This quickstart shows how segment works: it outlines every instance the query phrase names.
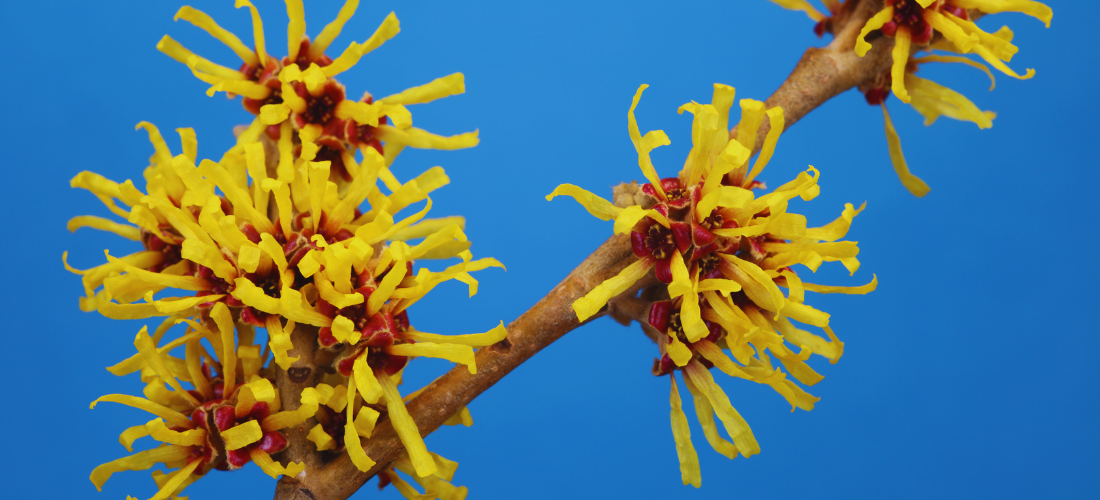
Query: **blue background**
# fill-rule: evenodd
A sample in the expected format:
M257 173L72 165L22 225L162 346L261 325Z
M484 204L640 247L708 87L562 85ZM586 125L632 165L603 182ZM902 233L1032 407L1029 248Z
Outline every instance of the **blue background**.
M927 129L912 109L889 100L911 168L934 188L924 200L908 195L889 166L880 111L851 91L827 103L787 132L763 178L777 186L811 163L822 171L820 198L791 205L817 225L833 220L847 202L869 202L848 236L860 242L862 267L852 279L837 265L826 266L809 280L830 284L863 285L876 273L881 286L869 296L811 296L810 303L828 312L847 349L840 364L812 361L826 379L810 391L823 398L814 411L790 413L784 400L765 386L718 377L761 443L761 455L730 461L712 451L690 419L703 470L703 489L681 486L669 423L668 380L648 374L656 349L638 330L604 319L580 329L543 351L473 403L473 428L444 428L427 439L429 448L461 463L455 483L469 486L473 498L867 497L922 498L1096 497L1086 471L1097 470L1097 236L1097 38L1092 35L1100 8L1093 2L1050 1L1056 15L1051 29L1021 14L1001 14L980 21L989 32L1009 23L1021 48L1014 69L1037 68L1038 77L1024 83L1000 75L996 92L988 93L985 75L958 65L923 68L921 74L958 90L999 115L991 131L945 119ZM765 98L780 84L808 45L820 45L806 16L755 0L660 2L364 2L333 47L364 40L391 9L397 11L404 31L340 78L354 96L365 89L380 97L459 70L466 74L468 93L412 109L418 126L446 135L480 128L481 146L458 152L408 151L394 167L402 179L442 164L453 183L434 194L434 215L463 214L476 256L497 256L509 269L480 272L481 293L469 300L460 286L443 286L410 312L419 329L441 333L476 333L519 316L610 234L611 224L595 220L568 198L546 203L543 196L565 181L608 195L610 186L640 177L625 125L630 98L640 82L651 84L638 110L642 130L665 129L673 143L654 154L662 175L677 173L690 146L690 116L674 113L684 101L709 101L713 81L734 85L740 97ZM140 411L108 403L89 411L88 403L103 393L141 393L136 375L117 379L102 368L129 356L139 322L117 322L77 310L80 281L61 267L63 249L80 269L102 262L104 247L119 255L135 250L133 243L88 229L69 235L64 224L72 215L108 213L92 195L68 188L68 179L85 168L117 180L139 177L153 150L134 124L145 119L159 126L177 153L176 127L197 129L200 157L216 158L232 144L231 126L251 120L239 103L204 96L204 85L154 47L165 32L210 60L236 66L234 54L188 23L172 23L176 2L4 2L0 8L0 44L8 49L0 85L0 147L5 159L3 192L8 218L4 296L6 396L2 414L5 497L148 498L156 490L146 471L117 474L99 495L86 477L94 466L126 454L116 434L149 418ZM275 483L253 466L234 473L213 473L186 490L192 498L269 498ZM194 3L250 43L249 15L226 0ZM285 11L281 1L262 0L270 52L285 53ZM337 13L338 1L307 4L308 33L315 35ZM426 384L447 365L419 359L408 372L409 384ZM379 495L371 482L356 498L400 498L391 487Z

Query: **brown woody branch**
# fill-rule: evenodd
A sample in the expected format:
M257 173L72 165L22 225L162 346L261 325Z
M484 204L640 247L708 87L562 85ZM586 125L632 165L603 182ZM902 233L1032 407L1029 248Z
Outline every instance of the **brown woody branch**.
M627 235L616 235L605 242L541 300L508 326L508 336L503 342L477 351L478 374L469 374L465 367L456 367L428 386L406 406L423 436L427 436L475 398L536 353L580 325L571 304L603 281L617 274L635 260ZM873 48L862 59L854 54L855 39L868 18L882 8L882 0L848 0L829 24L836 37L827 47L808 49L788 78L766 102L767 108L778 106L784 109L786 128L814 109L842 92L874 80L890 69L892 39L880 37L872 42ZM306 462L306 470L293 479L285 477L279 481L275 496L277 500L344 500L400 455L402 446L390 422L383 419L364 443L365 451L378 464L367 472L358 471L345 453L327 463L322 463L302 432L288 432L292 445L283 459ZM608 308L613 316L632 319L644 318L647 300L629 298L648 283L642 281L621 300L612 302ZM292 381L292 369L279 374L278 383L287 408L295 405L296 397L308 382ZM320 367L313 355L315 349L303 344L309 335L293 338L303 358L295 366L309 368L315 377ZM770 125L765 121L758 131L757 147L762 144Z

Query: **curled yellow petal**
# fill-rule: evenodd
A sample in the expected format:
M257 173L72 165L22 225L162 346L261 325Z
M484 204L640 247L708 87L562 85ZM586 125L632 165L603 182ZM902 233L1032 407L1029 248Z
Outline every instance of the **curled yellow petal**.
M277 479L281 475L292 477L296 476L305 469L304 463L299 463L291 462L285 467L280 463L273 460L269 454L258 448L249 449L249 456L264 472L273 478Z
M396 387L388 374L380 371L378 379L382 387L387 406L388 413L392 423L413 464L418 476L423 477L433 474L438 470L434 461L426 448L417 425L409 414ZM349 423L354 429L354 423Z
M419 341L456 344L478 347L482 347L492 345L504 339L507 335L507 331L502 321L500 325L485 333L458 335L443 335L427 333L411 329L403 334L404 337Z
M575 301L572 306L580 321L585 321L600 311L611 298L623 292L649 272L652 264L642 259L631 264L617 275L599 284L583 297Z
M903 102L908 103L912 100L905 88L905 77L907 64L909 60L912 37L908 27L899 27L896 33L895 40L895 44L892 53L891 79L892 90L895 96Z
M130 470L145 470L154 466L158 463L166 463L184 460L191 455L191 448L180 446L164 446L144 451L97 466L90 475L90 479L99 491L102 491L102 486L114 472Z
M888 6L877 13L869 19L860 32L856 40L855 51L858 57L862 57L872 48L871 44L865 41L865 37L873 31L880 29L893 18L894 11L893 6Z
M242 448L258 441L262 438L262 430L258 421L251 420L245 423L237 425L220 433L225 443L226 450L234 450Z
M953 0L951 4L961 7L971 9L976 9L989 14L1004 12L1018 12L1026 14L1036 18L1044 22L1049 29L1053 14L1052 9L1048 6L1040 2L1029 0Z
M110 394L98 398L90 404L90 408L94 408L99 402L113 402L129 406L140 409L162 418L173 426L188 428L194 425L189 418L181 413L165 406L151 401L147 399L128 395L114 394Z
M747 423L731 405L728 398L714 382L709 371L697 361L692 361L685 369L685 373L710 402L742 456L748 457L759 452L759 446Z
M775 3L787 9L804 11L814 22L819 22L827 17L815 8L806 0L771 0Z
M261 62L254 52L241 41L237 36L221 27L206 14L189 6L184 6L179 10L175 16L175 20L183 19L206 31L212 36L226 45L231 49L246 63L254 66Z
M701 476L698 457L690 439L690 430L685 413L683 412L674 373L670 373L671 384L670 401L671 408L670 417L682 479L684 485L690 484L698 489L701 485Z
M437 79L426 84L410 88L396 94L380 99L386 103L408 105L425 103L453 95L465 93L464 78L463 73L455 73Z
M471 374L477 374L477 369L473 351L470 346L457 344L425 342L419 342L415 344L400 344L387 347L386 352L393 355L416 357L420 356L445 359L460 364L465 364Z
M890 156L895 170L902 183L914 196L921 197L925 196L930 190L927 184L917 177L911 174L908 167L901 148L900 139L893 125L892 121L885 105L882 106L884 115L885 127Z
M140 228L133 226L118 223L104 218L92 216L77 216L69 220L67 224L67 228L70 232L74 232L80 228L87 227L113 233L128 239L135 241L140 241L141 237L141 233Z
M603 198L572 184L563 184L555 188L553 192L545 196L547 201L551 201L555 197L563 195L571 196L587 210L591 214L601 220L605 221L614 219L618 217L622 210Z

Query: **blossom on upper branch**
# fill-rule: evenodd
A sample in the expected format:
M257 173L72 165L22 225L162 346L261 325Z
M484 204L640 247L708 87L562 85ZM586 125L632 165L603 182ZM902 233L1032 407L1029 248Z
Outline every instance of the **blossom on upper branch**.
M995 113L981 110L962 94L934 82L915 75L920 65L929 62L962 63L982 70L993 80L993 74L986 65L959 55L930 54L920 57L910 56L911 45L915 43L928 51L939 50L956 54L975 53L1006 74L1022 79L1031 77L1035 72L1029 69L1024 76L1018 75L1005 65L1018 50L1012 43L1013 32L1006 26L993 33L985 33L971 21L971 9L986 13L1009 11L1023 12L1043 20L1049 28L1052 10L1041 3L1030 1L1008 2L997 0L886 0L886 6L863 27L855 49L861 57L872 47L864 39L875 30L896 39L891 69L874 80L859 85L870 105L882 105L889 153L897 175L906 189L918 197L926 195L931 189L925 182L910 172L901 148L901 143L885 105L891 91L901 100L909 104L926 118L925 125L930 125L941 116L972 122L982 129L991 127ZM831 15L827 16L817 11L805 0L772 0L786 8L806 11L816 22L815 31L820 37L831 20L846 4L835 1L826 2ZM944 36L938 39L933 36L938 31Z
M235 35L222 28L207 14L188 6L181 8L174 18L185 20L206 31L233 50L243 61L238 71L219 65L194 54L167 35L156 45L159 50L187 66L197 78L211 85L207 92L210 96L219 91L243 96L245 109L258 116L241 138L247 142L265 131L272 140L279 140L282 122L292 123L304 159L331 161L334 172L348 177L341 164L344 150L371 147L386 155L390 161L405 147L441 149L469 148L478 144L477 131L449 137L438 136L412 126L412 117L406 106L423 103L464 92L464 75L456 73L378 100L366 92L358 101L347 96L345 87L334 78L356 65L362 57L380 46L401 31L395 13L390 13L372 36L362 43L352 42L335 60L324 53L357 9L358 0L347 0L334 21L328 24L314 40L307 37L302 0L286 0L288 48L287 55L280 60L269 54L266 47L262 21L256 8L247 0L236 0L237 8L248 7L252 16L254 45L250 48Z
M886 0L884 8L867 21L856 41L855 53L863 57L872 46L864 38L873 31L880 30L884 36L896 38L892 53L893 63L891 72L893 93L904 102L909 103L912 99L906 89L905 73L912 45L927 46L932 43L935 33L941 34L944 40L931 47L962 54L975 53L995 68L1008 75L1020 79L1028 79L1034 75L1034 70L1028 69L1022 77L1006 65L1019 49L1003 37L985 32L970 20L970 9L989 14L1008 11L1025 13L1043 21L1049 27L1053 11L1043 3L1027 0L1010 1L1004 0Z
M679 176L660 179L649 155L655 147L670 144L665 132L658 130L641 135L633 114L645 85L638 89L628 114L629 134L639 155L639 164L648 183L641 187L642 204L621 208L581 188L564 183L547 196L571 195L597 218L615 221L615 234L630 232L633 252L640 259L572 304L581 322L598 313L611 298L625 291L652 269L669 299L652 303L646 327L656 331L660 355L653 368L657 376L682 371L709 443L719 452L731 458L760 452L751 430L710 375L709 368L716 367L728 375L769 385L795 407L810 410L817 400L786 376L811 386L823 378L804 362L813 353L836 362L844 348L829 326L829 315L804 303L806 292L864 294L876 288L877 278L861 287L836 287L805 283L791 267L799 263L814 271L825 261L839 261L853 274L859 267L857 243L842 240L860 209L848 204L838 219L822 227L808 229L806 217L787 210L794 197L809 201L818 195L818 170L812 168L767 194L757 196L754 190L766 188L757 178L771 159L784 125L782 108L765 109L764 102L741 99L742 114L735 139L729 137L729 111L734 101L734 88L716 84L711 104L687 103L678 110L693 113L693 147ZM698 464L674 380L671 395L673 431L685 484L700 485ZM749 164L757 142L757 132L765 117L771 126L755 163ZM823 329L829 340L794 326L794 321ZM721 438L712 419L716 414L733 442ZM788 370L774 366L768 351Z

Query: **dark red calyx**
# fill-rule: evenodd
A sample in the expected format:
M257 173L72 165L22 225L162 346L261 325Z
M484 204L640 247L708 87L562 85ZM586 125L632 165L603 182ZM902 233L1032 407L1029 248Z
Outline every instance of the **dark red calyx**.
M750 254L754 260L760 260L766 257L766 253L762 246L762 238L743 238L743 241L747 241Z
M951 5L945 5L941 7L941 11L947 13L964 20L969 20L968 11L964 8Z
M677 249L676 238L672 230L661 225L651 219L647 219L648 227L642 230L643 235L640 243L644 248L640 253L638 249L635 249L635 254L641 257L651 256L656 259L662 260L671 258L673 251ZM632 245L635 237L632 234Z
M662 376L667 375L676 369L677 367L668 354L664 354L660 359L655 359L652 369L653 376Z
M226 462L227 462L231 470L239 469L251 461L247 448L243 448L235 450L227 450Z
M673 234L676 246L681 254L686 254L692 245L692 228L690 223L675 221L671 223L671 230Z
M345 376L352 376L353 372L354 357L350 357L344 359L339 362L337 368L340 373Z
M267 315L264 313L259 313L251 307L242 307L240 314L240 320L244 323L255 326L264 327L266 324L266 319Z
M206 428L207 424L207 412L202 408L197 408L191 413L190 418L197 428L199 427Z
M329 65L333 62L329 56L322 54L316 58L310 58L309 54L309 50L311 43L308 38L303 37L296 58L292 63L297 65L301 71L305 71L311 63L315 63L322 68ZM292 64L288 55L282 59L282 64L285 66Z
M388 313L383 313L379 312L372 316L367 324L361 329L362 337L360 344L371 347L381 347L393 344L395 335L397 331L397 326L392 316Z
M926 22L918 26L919 31L912 31L912 43L919 45L925 45L930 42L934 34L934 27L929 23Z
M250 223L244 223L240 225L240 229L247 239L252 242L258 244L261 242L261 235L257 229Z
M864 92L865 98L869 105L882 105L891 93L891 92L888 86L886 87L880 87L869 89Z
M215 425L219 431L225 431L232 427L236 424L236 414L234 408L227 406L222 406L214 409L214 421Z
M330 327L321 327L318 332L318 340L320 345L324 347L331 347L339 343L337 339L333 335Z
M369 286L373 288L376 282L373 277L370 271L364 269L363 273L358 275L356 279L356 288L360 288Z
M698 247L709 245L711 243L718 237L703 225L692 220L692 243Z
M894 11L893 17L880 29L885 36L891 37L895 36L898 29L903 26L909 29L914 44L926 44L931 39L932 27L925 19L924 14L925 9L915 0L887 0L886 5L893 5ZM928 8L937 8L934 5Z
M814 33L820 38L825 34L827 30L826 27L826 23L832 18L827 18L816 23L813 29Z
M325 83L320 95L314 96L309 93L303 83L295 83L295 92L306 101L306 109L301 113L295 113L295 119L300 129L308 124L316 124L326 128L335 120L335 110L337 105L346 98L346 94L342 85L330 79ZM342 135L344 126L343 121L339 121L336 133Z
M683 208L692 200L691 192L684 186L682 181L676 176L671 178L666 178L661 180L662 188L665 192L665 202L672 208Z
M327 317L334 318L338 315L339 311L337 308L326 301L322 298L318 297L317 300L317 307L319 312Z
M399 332L403 332L407 331L410 327L410 322L408 317L407 310L403 310L403 311L393 316L394 321L397 326Z
M288 441L279 431L273 431L262 434L264 435L256 446L261 450L269 454L277 453L284 450L288 446Z
M699 279L715 279L723 277L720 269L723 259L712 252L703 255L694 263L699 273Z
M724 331L721 326L715 323L710 321L704 320L705 325L708 327L710 333L708 335L705 339L713 343L718 341L721 337Z
M672 308L672 301L660 301L652 304L649 314L648 321L649 325L658 331L662 333L666 332L668 325L668 321Z
M656 260L654 263L654 267L655 277L661 282L667 284L671 283L673 279L671 271L671 258Z
M635 255L640 258L644 258L649 256L652 254L652 250L646 245L647 231L634 229L631 233L631 241L632 249Z
M344 228L341 229L332 236L330 243L338 242L346 240L352 238L355 234L348 229Z
M219 400L224 399L224 384L219 381L219 382L212 384L214 395L214 400Z
M268 417L271 412L269 404L260 400L259 402L254 403L246 419L260 421Z
M394 375L406 366L409 358L405 356L388 355L383 369L389 375Z

